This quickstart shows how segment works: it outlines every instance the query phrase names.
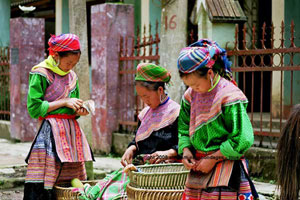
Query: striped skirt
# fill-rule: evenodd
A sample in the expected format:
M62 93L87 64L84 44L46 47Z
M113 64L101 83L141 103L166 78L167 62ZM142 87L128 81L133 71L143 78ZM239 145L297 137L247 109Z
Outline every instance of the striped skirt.
M61 160L57 153L55 142L58 142L54 139L51 124L45 119L33 143L30 151L26 161L28 163L26 176L25 183L43 183L45 189L52 189L55 184L66 181L69 181L74 178L77 178L81 180L86 180L86 175L85 166L83 161L77 162L61 162Z
M227 170L221 164L221 169L217 170L217 174L213 174L210 179L210 185L212 181L220 183L225 182L221 179L228 179L228 186L208 187L204 189L199 189L201 188L195 189L198 187L188 187L187 185L193 185L187 183L183 194L183 200L253 200L258 198L256 190L253 184L248 175L247 164L245 159L240 159L242 160L234 161L235 169L230 174L222 173ZM198 181L192 180L192 183L196 183ZM219 177L217 181L215 181L215 177ZM198 182L201 182L200 178Z

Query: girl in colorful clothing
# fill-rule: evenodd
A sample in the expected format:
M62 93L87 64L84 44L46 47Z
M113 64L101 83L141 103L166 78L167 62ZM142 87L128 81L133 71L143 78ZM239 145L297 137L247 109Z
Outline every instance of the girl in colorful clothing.
M86 174L84 162L94 160L93 155L86 138L76 119L77 118L88 114L87 110L82 107L83 102L79 97L79 92L77 75L72 70L79 61L81 53L79 39L75 34L63 34L59 36L52 36L49 40L49 57L45 60L32 68L29 78L29 87L27 103L28 112L32 118L39 118L41 125L39 130L34 140L29 154L26 160L28 164L25 182L24 195L24 200L40 200L55 199L53 192L53 186L57 183L65 181L69 181L74 178L82 180L86 180Z
M300 174L299 158L300 156L300 104L294 105L294 107L284 127L281 132L281 136L279 139L277 149L278 149L277 156L277 165L278 183L280 190L280 200L297 200L299 196L300 186L299 178Z
M183 196L183 200L233 199L246 200L251 200L257 198L257 194L248 174L246 161L243 155L252 146L254 138L252 126L246 111L248 100L232 79L230 67L230 63L227 58L225 50L219 47L217 43L213 41L203 39L181 50L178 60L178 67L180 75L185 85L189 86L182 99L178 125L179 139L178 150L179 154L183 154L183 162L186 168L190 170L187 180Z
M179 114L180 106L175 102L169 98L165 92L165 84L169 82L171 78L170 74L168 73L166 69L156 65L147 63L138 64L135 80L137 94L141 97L142 101L148 105L141 112L138 117L138 125L135 137L128 147L121 160L122 165L125 166L132 163L133 159L138 155L146 155L143 160L147 159L152 164L156 164L164 161L172 161L168 158L176 158L177 154L178 142L177 119Z
M135 79L137 93L148 106L142 110L138 117L139 119L138 126L135 137L128 147L121 160L121 164L126 168L130 166L131 163L138 164L143 164L144 160L153 163L172 162L176 160L178 145L178 136L177 119L179 114L180 108L179 104L170 99L165 92L165 84L170 81L171 77L165 68L149 63L140 63L137 68L137 73ZM82 193L81 199L90 200L99 199L104 200L123 199L127 199L126 191L126 187L129 182L129 178L122 168L107 176L94 186L85 185L85 189ZM148 155L142 157L140 160L134 158L140 155Z

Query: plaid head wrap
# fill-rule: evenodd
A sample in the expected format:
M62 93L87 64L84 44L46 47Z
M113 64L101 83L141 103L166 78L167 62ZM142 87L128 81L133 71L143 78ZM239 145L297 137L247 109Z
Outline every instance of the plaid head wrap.
M140 81L159 82L163 82L167 83L170 81L171 77L170 73L164 68L160 66L150 63L140 63L137 67L137 71L135 79L136 81Z
M220 56L221 62L222 60L222 65L219 70L220 75L230 80L232 80L232 73L230 67L231 63L228 59L227 57L226 50L222 48L214 41L206 39L202 39L187 47L182 49L178 58L177 63L178 68L180 72L186 73L190 73L198 69L206 67L207 68L211 68L213 67L215 63L216 57Z
M49 53L50 55L54 55L55 52L70 51L79 50L80 48L80 44L78 36L74 34L62 34L58 36L52 35L48 42L49 48L48 47Z

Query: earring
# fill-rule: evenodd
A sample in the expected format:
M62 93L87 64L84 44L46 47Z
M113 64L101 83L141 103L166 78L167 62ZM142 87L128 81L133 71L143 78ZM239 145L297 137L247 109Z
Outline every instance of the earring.
M60 63L60 58L58 58L58 62L57 62L55 66L54 64L54 67L58 67Z
M211 85L211 89L213 86L213 80L211 76L210 77Z
M162 103L162 95L160 93L160 103Z

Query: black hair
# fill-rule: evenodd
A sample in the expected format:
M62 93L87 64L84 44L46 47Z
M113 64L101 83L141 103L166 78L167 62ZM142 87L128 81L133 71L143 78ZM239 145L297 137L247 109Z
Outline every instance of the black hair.
M74 55L81 54L81 50L79 48L79 50L65 51L57 52L60 57L63 58L61 57L66 57L70 55Z
M140 81L138 80L134 82L136 83L134 84L139 85L145 87L150 90L155 91L157 91L159 87L162 87L165 91L165 82L156 82L144 81Z
M277 147L277 176L278 178L277 183L280 189L280 200L293 200L298 199L299 195L300 187L300 143L300 104L294 105L294 107L288 119L285 124L285 125L281 131L281 135L278 142Z

